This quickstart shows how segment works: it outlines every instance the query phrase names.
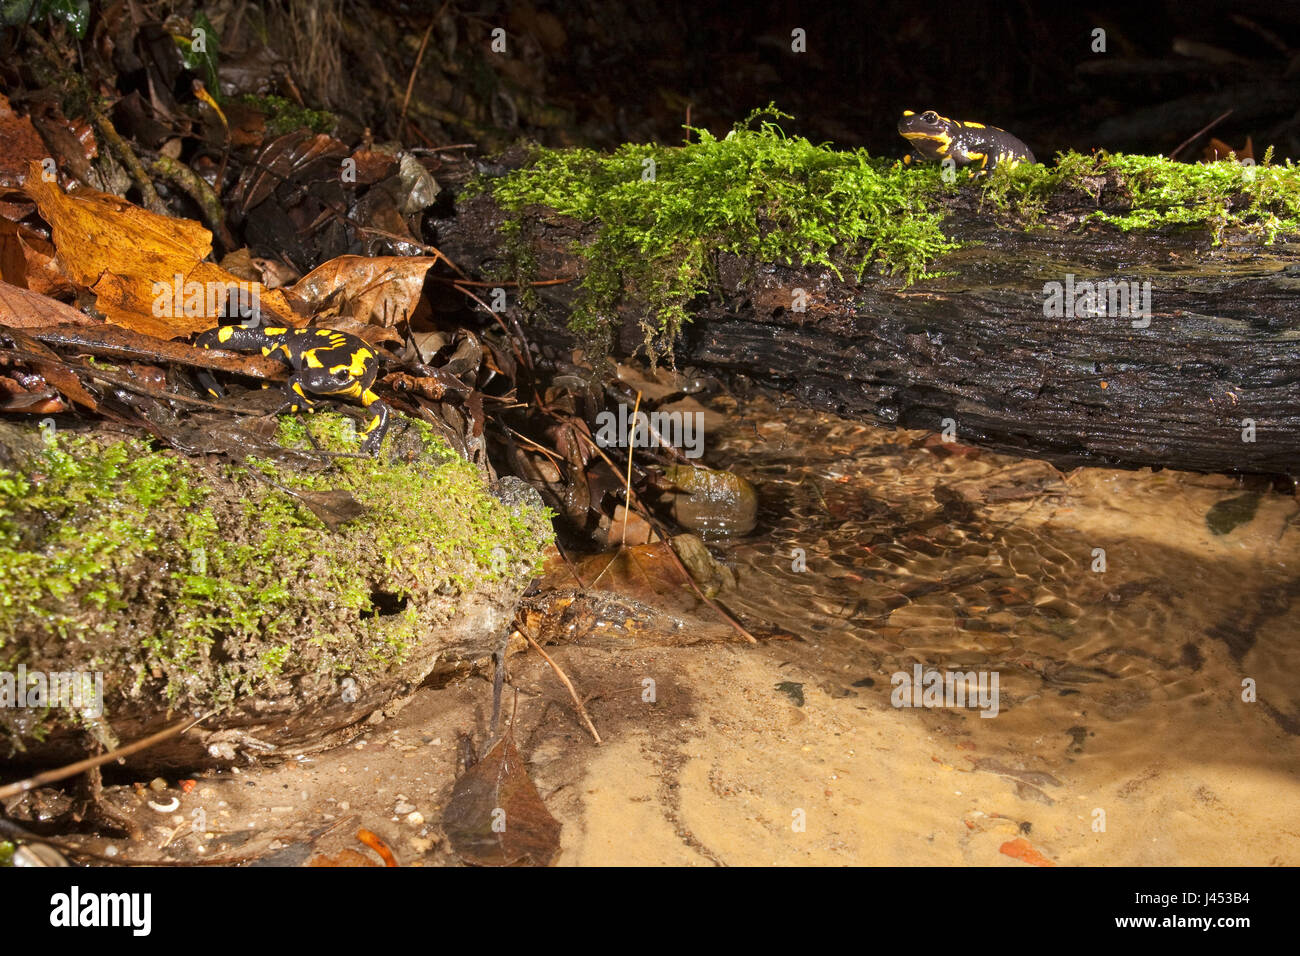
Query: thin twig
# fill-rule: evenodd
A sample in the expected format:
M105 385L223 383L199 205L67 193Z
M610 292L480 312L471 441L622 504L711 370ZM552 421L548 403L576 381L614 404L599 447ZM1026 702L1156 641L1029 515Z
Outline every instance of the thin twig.
M82 760L0 787L0 799L6 799L44 785L62 780L148 748L170 737L186 732L217 712L213 710L201 716L181 721L143 739L104 754Z
M1170 153L1169 159L1172 160L1176 157L1178 153L1201 136L1212 129L1233 113L1234 109L1229 109L1186 140Z
M453 282L453 286L459 291L474 301L490 315L500 326L511 344L515 355L526 368L533 369L533 364L530 354L530 346L522 330L517 324L514 333L496 311L492 309L480 298L468 289L462 287L459 283ZM522 352L520 347L522 343Z
M601 739L568 677L555 661L545 652L541 646L522 625L516 624L517 628L530 644L545 660L568 690L578 712L595 741L597 745L602 743Z
M626 546L626 540L628 524L628 517L631 512L630 506L631 492L631 474L634 455L635 441L630 439L628 446L628 464L625 481L625 510L622 535L620 543L620 550ZM642 395L641 391L637 390L633 413L631 419L634 423L636 422ZM633 439L635 438L635 423L634 425Z
M435 25L445 11L450 0L447 0L431 20L424 35L413 67L409 77L399 118L398 129L400 130L405 122L406 115L413 89L414 83L429 41L433 29Z
M205 218L227 250L237 248L237 244L225 223L223 207L218 196L205 181L184 164L165 155L159 155L156 159L152 160L149 167L151 171L171 181L199 205Z
M464 285L493 288L509 286L520 287L518 286L533 287L548 286L568 283L574 281L576 277L565 277L546 280L532 280L521 283L516 281L473 281L465 279L451 280L442 279L439 281L447 281L459 285Z

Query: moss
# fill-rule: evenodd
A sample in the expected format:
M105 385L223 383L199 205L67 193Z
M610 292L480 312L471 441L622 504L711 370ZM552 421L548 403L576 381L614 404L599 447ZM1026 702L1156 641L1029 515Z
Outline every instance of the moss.
M860 277L872 263L912 281L925 275L926 264L955 245L940 232L941 215L926 202L940 187L939 173L908 171L892 160L873 159L864 151L841 152L784 133L775 122L785 115L770 108L755 113L721 140L702 130L691 130L696 140L682 147L626 144L607 156L586 149L538 150L529 165L491 183L492 196L505 208L517 213L538 205L597 226L593 242L575 249L586 267L571 327L593 338L607 337L614 326L613 311L626 296L641 300L650 310L645 325L650 352L671 340L687 320L687 305L709 287L715 251L731 252L755 261L819 265ZM518 225L508 225L507 239L518 238Z
M68 662L68 642L86 644L77 666L104 671L106 699L150 693L177 706L221 706L272 687L283 672L376 675L405 659L411 645L427 636L431 622L426 609L486 584L534 573L552 533L543 509L511 509L487 492L482 475L421 423L399 419L385 446L392 453L400 432L400 461L344 457L318 473L266 461L208 467L143 443L60 433L21 468L0 470L0 670ZM324 412L309 420L281 418L279 441L287 447L308 447L307 428L323 447L353 451L357 441L352 418ZM332 531L300 500L256 478L253 469L287 488L306 492L347 492L366 509L363 515Z
M240 102L257 110L264 115L267 133L274 137L305 128L317 133L331 133L338 125L338 119L330 112L303 108L285 98L273 95L260 96L248 94L238 98Z
M997 208L1015 214L1024 226L1036 226L1054 195L1073 192L1091 196L1102 208L1090 213L1084 221L1105 223L1123 231L1178 228L1208 229L1216 245L1226 230L1237 230L1268 243L1283 233L1300 232L1300 169L1290 164L1272 165L1270 148L1259 165L1244 165L1230 158L1212 163L1180 163L1161 157L1113 154L1102 151L1087 156L1074 152L1058 154L1056 166L1024 165L995 171L984 194Z

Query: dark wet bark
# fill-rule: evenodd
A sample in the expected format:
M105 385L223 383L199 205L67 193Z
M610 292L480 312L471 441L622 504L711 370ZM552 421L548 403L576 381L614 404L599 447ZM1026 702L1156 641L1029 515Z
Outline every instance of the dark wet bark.
M826 269L807 270L718 259L719 293L701 302L677 352L677 364L748 378L805 405L888 425L943 431L946 424L962 442L1072 465L1162 466L1191 470L1282 474L1300 472L1300 246L1228 240L1215 248L1203 232L1123 234L1109 227L1073 225L1089 209L1053 211L1055 226L1030 232L992 225L988 214L959 197L945 231L970 245L938 260L932 271L954 274L911 285L869 274L861 284L841 280ZM1059 318L1046 313L1044 283L1068 281L1150 282L1150 319L1125 314ZM574 223L534 218L528 232L541 276L574 275L580 268L567 248L583 231ZM500 212L480 198L461 211L476 220L452 231L457 255L487 265L499 254L483 246ZM621 351L640 345L643 310L631 304L622 313ZM573 288L553 287L541 291L547 320L562 320ZM796 311L796 288L806 291L805 311Z

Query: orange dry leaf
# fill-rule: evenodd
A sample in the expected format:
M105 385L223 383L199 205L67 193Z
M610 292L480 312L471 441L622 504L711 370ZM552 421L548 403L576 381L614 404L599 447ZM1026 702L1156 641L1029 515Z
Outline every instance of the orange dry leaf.
M97 308L114 324L166 340L216 326L219 315L192 303L213 301L212 291L235 284L256 294L261 310L276 322L299 325L282 292L243 281L215 264L203 261L211 251L211 233L195 221L159 216L111 195L89 190L66 193L55 183L43 181L38 165L32 164L24 189L36 203L43 218L50 224L58 261L72 283L95 292Z
M1000 852L1029 864L1041 867L1055 867L1055 863L1042 855L1026 840L1021 837L1002 844L1000 848Z
M1235 149L1223 141L1212 137L1209 144L1203 150L1203 162L1209 163L1228 158L1230 154L1235 156L1238 161L1249 159L1254 161L1252 137L1248 136L1245 145L1239 149Z

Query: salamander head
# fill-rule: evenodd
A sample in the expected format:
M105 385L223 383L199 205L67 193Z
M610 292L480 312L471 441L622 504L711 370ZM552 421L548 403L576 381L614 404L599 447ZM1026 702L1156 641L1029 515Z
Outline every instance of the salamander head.
M898 125L898 131L922 157L933 160L939 160L948 156L953 142L953 136L959 127L949 119L931 110L919 114L906 110Z
M898 123L898 133L909 140L926 139L932 140L947 135L953 125L952 121L930 110L919 114L907 109Z

